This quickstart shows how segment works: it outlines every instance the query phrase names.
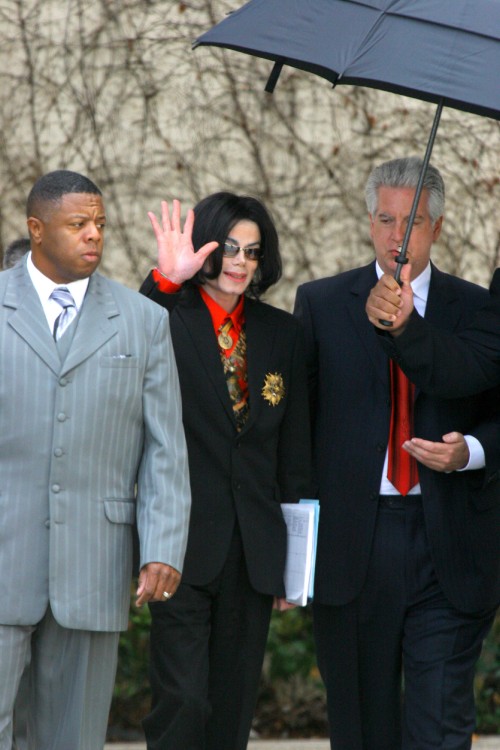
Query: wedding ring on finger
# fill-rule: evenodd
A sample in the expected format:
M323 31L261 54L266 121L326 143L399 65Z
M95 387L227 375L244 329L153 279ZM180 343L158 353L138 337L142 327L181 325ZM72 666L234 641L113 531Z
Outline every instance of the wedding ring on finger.
M170 599L172 596L172 594L166 591L164 591L162 595L166 600Z

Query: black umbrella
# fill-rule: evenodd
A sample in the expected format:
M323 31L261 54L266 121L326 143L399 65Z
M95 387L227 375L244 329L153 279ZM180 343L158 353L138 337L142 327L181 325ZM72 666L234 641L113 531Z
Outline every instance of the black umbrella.
M265 90L272 92L284 64L323 76L336 86L341 84L360 85L377 88L436 103L437 107L399 260L405 264L408 243L443 106L448 106L500 120L500 0L251 0L196 40L193 46L207 45L227 48L275 61ZM399 282L400 265L395 276Z

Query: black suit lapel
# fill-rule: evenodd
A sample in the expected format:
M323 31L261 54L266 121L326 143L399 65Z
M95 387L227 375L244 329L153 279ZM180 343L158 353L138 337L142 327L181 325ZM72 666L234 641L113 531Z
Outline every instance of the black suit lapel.
M177 331L177 336L185 337L185 345L193 347L200 369L211 384L226 413L236 428L233 410L223 369L210 313L199 294L195 294L189 306L180 304L176 306L174 315L178 318ZM177 346L182 346L184 342L178 342Z
M223 370L210 314L200 295L196 293L190 300L188 305L178 304L173 314L178 317L177 324L177 337L185 337L198 356L200 367L211 384L225 411L236 429L236 423L226 381ZM278 327L269 320L264 308L253 300L246 298L244 311L245 317L245 331L247 343L247 370L250 406L248 419L242 433L250 429L257 418L263 402L261 394L266 374L273 371L271 359ZM183 344L178 342L178 346Z
M435 266L431 265L431 277L425 315L425 319L438 328L445 331L454 332L460 323L462 313L460 301L451 285L447 283L447 278L445 274L438 270Z
M452 332L458 328L462 314L461 303L452 287L447 281L446 274L440 271L431 263L431 276L427 301L424 319L437 328L445 331ZM421 392L417 386L415 392L415 399L419 396Z
M359 274L350 289L350 299L347 309L357 335L357 339L353 346L359 344L365 348L377 375L384 383L388 383L388 359L378 340L378 335L367 317L365 309L366 302L370 292L377 282L377 277L375 269L375 262L361 269ZM341 320L338 325L343 325Z
M265 309L253 300L246 298L245 303L245 329L247 341L247 366L249 393L249 401L250 407L248 420L242 432L249 430L257 418L263 402L261 394L266 375L272 371L271 357L274 346L276 331L276 325L269 320L265 313Z

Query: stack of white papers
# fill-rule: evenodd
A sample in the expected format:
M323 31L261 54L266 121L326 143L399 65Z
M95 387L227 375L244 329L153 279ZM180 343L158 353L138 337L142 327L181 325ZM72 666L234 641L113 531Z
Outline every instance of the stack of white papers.
M313 595L317 537L319 514L319 500L302 499L299 503L285 503L281 505L282 510L287 529L287 554L284 578L286 597L287 601L303 607Z

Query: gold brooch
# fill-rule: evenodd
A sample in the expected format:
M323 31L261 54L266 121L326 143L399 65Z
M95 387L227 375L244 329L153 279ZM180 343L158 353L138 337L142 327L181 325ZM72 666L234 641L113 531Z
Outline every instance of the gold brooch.
M264 385L261 392L264 399L270 403L274 407L279 403L285 394L285 390L282 375L277 373L272 374L268 373L265 377Z

